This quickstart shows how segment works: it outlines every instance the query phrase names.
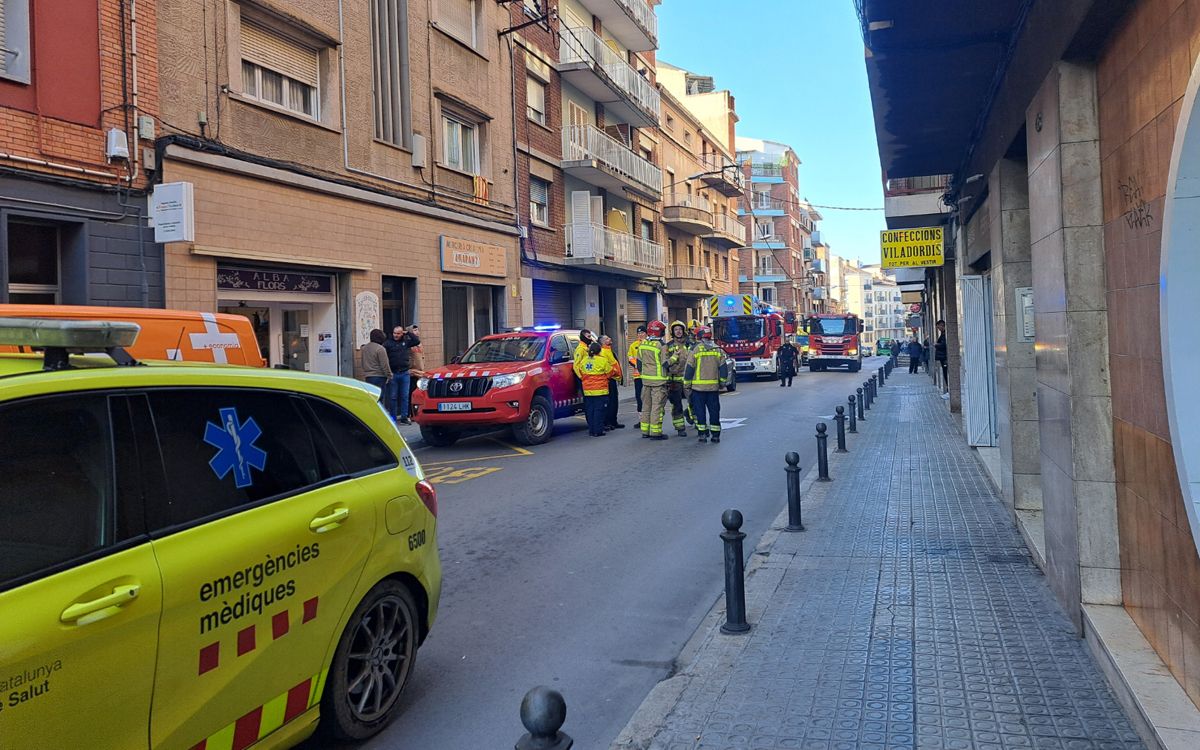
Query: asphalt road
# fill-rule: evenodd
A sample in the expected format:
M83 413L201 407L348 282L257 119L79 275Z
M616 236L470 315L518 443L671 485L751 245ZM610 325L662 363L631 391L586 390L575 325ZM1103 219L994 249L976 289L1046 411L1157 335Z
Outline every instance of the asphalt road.
M575 738L577 750L607 748L654 685L672 672L674 660L723 589L720 513L733 506L745 514L748 553L786 503L783 455L798 450L805 472L815 464L814 426L885 360L877 357L858 374L801 372L790 390L768 381L739 383L738 391L721 399L726 428L721 445L699 445L694 436L655 443L638 438L633 403L622 404L621 420L628 426L600 438L589 438L582 417L558 421L552 441L527 451L513 447L504 433L466 440L448 449L417 447L417 455L438 486L439 536L444 584L439 619L419 655L400 718L364 747L415 750L466 750L511 747L523 732L518 715L519 702L527 689L543 683L563 692L568 704L566 731Z

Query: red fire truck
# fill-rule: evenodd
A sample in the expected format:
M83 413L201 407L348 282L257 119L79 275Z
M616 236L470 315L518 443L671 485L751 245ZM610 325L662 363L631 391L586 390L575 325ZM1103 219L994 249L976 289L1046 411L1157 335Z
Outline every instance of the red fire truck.
M855 315L822 314L811 316L804 321L805 329L809 335L809 345L808 364L811 372L824 371L830 367L846 366L851 373L861 371L863 357L860 339L863 328L861 320Z
M784 336L795 332L795 313L781 311L760 301L754 295L718 295L708 299L714 341L735 361L735 372L739 375L778 377L777 352L784 342Z

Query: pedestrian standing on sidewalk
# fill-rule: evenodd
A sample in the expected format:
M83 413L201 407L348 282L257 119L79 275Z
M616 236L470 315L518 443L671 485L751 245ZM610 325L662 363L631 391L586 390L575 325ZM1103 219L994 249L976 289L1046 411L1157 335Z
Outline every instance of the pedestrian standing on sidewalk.
M638 352L638 368L643 385L644 407L640 419L640 430L643 438L658 440L664 440L668 437L662 433L669 375L666 364L667 356L663 339L665 327L661 321L651 321L647 327L648 338L640 345Z
M407 330L402 326L394 326L392 338L385 343L392 374L392 380L389 387L389 395L390 409L393 419L402 424L411 424L409 402L411 375L411 349L420 344L419 336Z
M940 364L942 375L942 386L944 390L948 392L948 358L946 338L945 334L946 328L945 320L937 320L936 327L938 333L935 344L934 353L934 358L936 362Z
M618 413L619 397L618 384L622 383L622 370L612 348L612 338L607 335L600 336L601 354L610 364L608 391L604 420L604 430L625 428L624 424L618 422Z
M695 418L700 443L719 443L721 434L720 411L720 390L729 375L724 352L713 344L711 327L701 326L697 334L697 344L690 353L685 368L684 383Z
M927 375L929 372L929 362L931 346L928 338L926 337L922 343L922 353L921 362L925 372Z
M387 351L383 345L387 338L385 333L379 329L372 329L369 334L369 341L360 349L361 365L366 382L379 388L380 392L379 400L386 406L388 389L387 385L391 377L391 372Z
M643 409L643 405L642 390L643 386L640 374L638 370L637 363L638 350L647 337L645 325L638 325L636 331L637 337L635 341L630 344L627 354L627 359L630 366L633 381L636 405L639 416Z
M778 351L777 358L779 369L780 387L791 387L793 379L797 372L797 367L800 357L800 352L789 336Z
M583 358L588 355L588 349L591 343L595 342L594 334L588 329L581 329L579 336L579 342L573 354L573 360L576 364Z
M582 382L584 398L585 414L590 436L605 436L604 421L605 409L609 394L610 374L612 366L608 358L602 356L602 348L600 342L594 342L589 345L587 354L574 365L575 372Z
M920 343L914 337L907 345L907 353L910 358L909 369L909 374L916 374L923 358L923 349Z

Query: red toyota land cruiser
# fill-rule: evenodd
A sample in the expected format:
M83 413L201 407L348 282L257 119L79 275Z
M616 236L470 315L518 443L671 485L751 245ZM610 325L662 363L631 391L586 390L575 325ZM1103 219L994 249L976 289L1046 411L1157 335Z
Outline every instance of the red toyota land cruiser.
M551 437L554 419L573 415L582 409L582 397L578 379L573 370L573 352L579 341L579 331L546 326L485 336L471 346L456 362L436 369L419 379L414 396L415 418L425 442L438 447L450 446L465 432L511 427L515 440L524 445L541 444Z

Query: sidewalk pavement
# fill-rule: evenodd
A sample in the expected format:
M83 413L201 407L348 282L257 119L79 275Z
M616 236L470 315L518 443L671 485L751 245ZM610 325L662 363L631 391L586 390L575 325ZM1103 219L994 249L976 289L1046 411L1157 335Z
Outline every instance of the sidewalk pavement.
M849 436L849 455L831 455L831 483L809 483L804 492L804 533L785 533L786 510L752 556L747 588L749 635L723 636L716 627L725 619L722 599L681 655L681 672L656 687L612 748L661 750L887 749L1134 748L1143 747L1081 640L1054 599L992 487L927 376L895 372L857 435ZM799 424L797 439L811 439L811 427ZM778 457L780 488L784 487L783 456ZM719 526L714 518L714 551Z

